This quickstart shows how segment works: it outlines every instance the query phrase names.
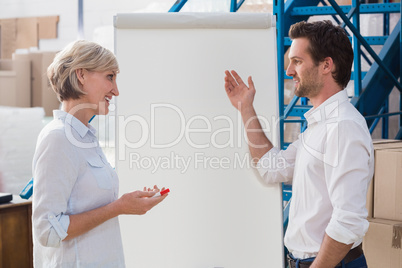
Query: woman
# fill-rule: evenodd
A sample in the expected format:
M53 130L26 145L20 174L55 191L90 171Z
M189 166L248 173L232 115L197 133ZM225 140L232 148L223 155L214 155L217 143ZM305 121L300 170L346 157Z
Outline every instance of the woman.
M34 267L125 267L119 224L117 216L123 214L143 214L162 201L166 196L150 198L160 190L156 186L152 189L127 193L118 198L118 179L114 170L107 161L95 136L95 130L88 122L94 115L107 114L110 100L119 93L116 83L116 76L119 70L116 58L110 51L92 42L80 40L71 44L58 54L48 69L48 77L52 87L62 104L63 110L54 111L54 120L47 125L39 135L33 163L34 182L33 209Z

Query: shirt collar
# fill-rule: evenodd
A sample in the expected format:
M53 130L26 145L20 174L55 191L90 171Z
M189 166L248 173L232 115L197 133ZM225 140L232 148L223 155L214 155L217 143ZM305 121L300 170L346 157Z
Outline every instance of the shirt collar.
M342 90L340 91L329 98L316 108L313 108L308 111L304 115L308 123L308 125L329 119L338 117L339 107L340 104L346 101L348 101L348 96L346 90Z
M67 123L83 138L88 132L89 130L94 136L96 133L96 129L89 124L87 125L89 126L84 125L82 122L72 115L62 110L54 110L53 113L54 119L59 119L64 121Z

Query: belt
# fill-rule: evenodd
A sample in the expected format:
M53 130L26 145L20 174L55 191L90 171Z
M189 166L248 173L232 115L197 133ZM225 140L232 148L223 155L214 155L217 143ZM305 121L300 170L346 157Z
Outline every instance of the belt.
M356 259L362 255L363 253L362 246L360 243L360 245L350 250L344 258L343 260L345 264L346 264ZM299 268L309 268L312 263L312 261L306 261L300 260L299 263ZM290 268L296 268L296 261L298 261L294 259L288 255L288 261ZM342 267L342 263L341 262L335 267Z

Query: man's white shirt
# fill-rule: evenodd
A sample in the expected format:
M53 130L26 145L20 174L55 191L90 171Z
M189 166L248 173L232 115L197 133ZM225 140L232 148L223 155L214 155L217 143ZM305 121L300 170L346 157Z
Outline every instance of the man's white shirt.
M366 199L367 190L374 172L374 152L371 137L365 120L362 116L348 100L346 92L342 90L328 99L318 107L305 113L305 117L308 123L308 127L286 150L272 149L263 156L257 164L258 170L266 183L272 183L283 182L292 184L292 196L289 215L289 223L285 236L285 245L295 258L309 258L317 255L324 237L325 233L333 239L344 244L354 244L352 248L360 245L369 225L367 220Z

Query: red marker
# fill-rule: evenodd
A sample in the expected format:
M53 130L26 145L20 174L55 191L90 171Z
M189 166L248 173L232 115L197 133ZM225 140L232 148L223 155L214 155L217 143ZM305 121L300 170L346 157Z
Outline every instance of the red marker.
M151 197L153 198L157 197L162 196L170 192L169 188L166 189L161 191L157 193L153 196Z

